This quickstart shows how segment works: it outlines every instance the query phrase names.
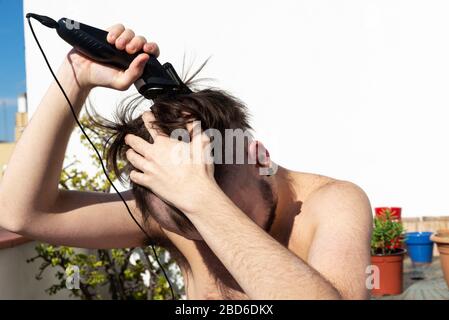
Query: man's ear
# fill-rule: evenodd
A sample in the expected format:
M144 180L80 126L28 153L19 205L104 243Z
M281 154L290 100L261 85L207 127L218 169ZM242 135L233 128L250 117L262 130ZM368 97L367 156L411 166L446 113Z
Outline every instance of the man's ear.
M268 168L272 165L270 155L268 151L263 144L259 141L254 140L249 143L248 151L249 153L249 157L250 163L256 164L257 167Z

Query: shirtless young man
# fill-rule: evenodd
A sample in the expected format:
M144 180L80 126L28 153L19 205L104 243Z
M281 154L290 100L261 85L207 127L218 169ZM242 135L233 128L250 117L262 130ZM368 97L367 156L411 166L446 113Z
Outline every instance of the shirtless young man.
M179 262L186 285L188 299L364 299L368 297L365 272L370 260L369 246L372 220L370 204L364 192L354 184L318 175L290 171L280 167L273 176L259 176L260 168L273 166L268 156L258 160L256 164L238 165L227 169L220 179L214 176L218 167L202 161L177 165L169 161L172 148L181 142L162 135L152 123L156 115L147 111L142 117L146 128L154 139L154 144L129 133L124 139L129 148L125 156L133 168L130 177L136 189L123 193L135 216L147 229L154 241L167 248ZM75 122L68 105L56 83L52 83L16 147L0 187L0 226L30 238L61 245L91 248L110 248L143 246L146 242L145 237L128 215L124 206L116 194L58 190L58 184L66 147ZM126 71L119 71L93 62L71 50L58 72L58 78L79 113L91 89L98 85L124 91L138 79L148 58L147 54L140 54ZM157 56L159 52L157 45L146 41L121 25L110 27L108 41L131 54L141 50ZM151 204L153 214L144 221L145 212L141 212L142 200L136 201L142 193ZM173 216L174 207L190 226L184 229L169 216ZM208 146L203 134L196 134L189 146L198 141L203 147ZM264 147L253 142L248 145L248 154L253 154L256 147Z

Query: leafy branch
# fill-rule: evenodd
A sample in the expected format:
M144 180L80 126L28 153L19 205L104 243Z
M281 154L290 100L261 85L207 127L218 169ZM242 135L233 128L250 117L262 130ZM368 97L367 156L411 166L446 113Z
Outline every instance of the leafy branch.
M41 280L44 272L49 269L55 270L55 283L45 290L49 295L53 295L63 290L67 290L66 285L66 278L72 274L67 270L73 270L74 266L78 267L80 276L79 289L71 289L70 295L82 299L88 300L109 298L118 300L135 299L167 299L171 297L168 283L163 275L162 271L151 256L152 250L148 247L142 247L139 256L133 248L104 250L106 249L91 250L88 254L81 250L65 246L56 246L40 242L35 248L36 252L35 256L27 260L27 262L41 261L36 279ZM90 175L78 167L79 161L75 158L63 168L60 178L60 188L67 190L72 190L102 192L110 192L111 186L101 169L99 160L92 151L90 157L94 166L99 169L95 173ZM164 249L157 247L156 251L162 264L172 281L175 290L179 295L183 294L184 287L182 284L181 273L175 262ZM86 129L90 129L91 138L98 150L102 150L108 133L100 129L92 130L92 126L87 117L82 117L81 122ZM81 142L87 148L91 149L85 137L81 135ZM113 182L117 179L111 171L110 177ZM168 257L165 261L162 257Z

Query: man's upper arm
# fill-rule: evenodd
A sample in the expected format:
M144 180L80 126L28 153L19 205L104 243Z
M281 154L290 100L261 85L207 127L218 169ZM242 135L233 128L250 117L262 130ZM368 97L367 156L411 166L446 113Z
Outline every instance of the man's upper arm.
M39 213L23 234L33 239L44 241L52 244L88 248L117 248L143 246L148 240L145 235L131 218L124 204L117 195L113 193L109 194L96 192L61 191L58 199L51 213ZM158 224L150 218L144 226L141 213L137 208L133 195L129 191L122 193L132 213L136 219L145 229L154 242L160 238L164 236Z
M340 293L344 299L364 299L368 297L368 291L365 284L366 276L366 268L370 263L370 241L372 225L371 207L368 198L362 189L349 182L333 182L319 190L312 197L306 207L312 213L316 228L308 255L308 264L322 274Z

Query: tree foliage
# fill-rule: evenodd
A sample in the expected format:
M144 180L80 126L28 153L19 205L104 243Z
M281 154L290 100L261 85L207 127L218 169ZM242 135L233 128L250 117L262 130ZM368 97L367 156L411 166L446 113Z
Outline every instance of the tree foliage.
M153 257L153 253L150 247L105 250L101 249L88 251L64 246L56 246L40 242L36 247L36 255L26 261L28 262L41 261L36 279L40 280L46 270L51 269L55 275L55 283L45 290L49 295L53 295L62 290L67 290L66 278L74 272L76 266L80 276L79 289L71 289L70 295L82 299L90 300L95 299L171 299L169 286L160 268ZM63 169L60 178L60 188L68 190L103 192L110 192L111 185L104 175L98 158L93 152L85 137L81 134L81 143L90 151L89 156L94 166L98 170L92 175L79 167L79 162L74 156ZM160 261L167 273L178 297L183 295L184 288L179 268L165 249L157 247L156 252ZM81 121L98 150L102 150L108 136L107 132L93 130L88 118L84 117ZM117 180L113 173L109 173L111 179L115 182Z

